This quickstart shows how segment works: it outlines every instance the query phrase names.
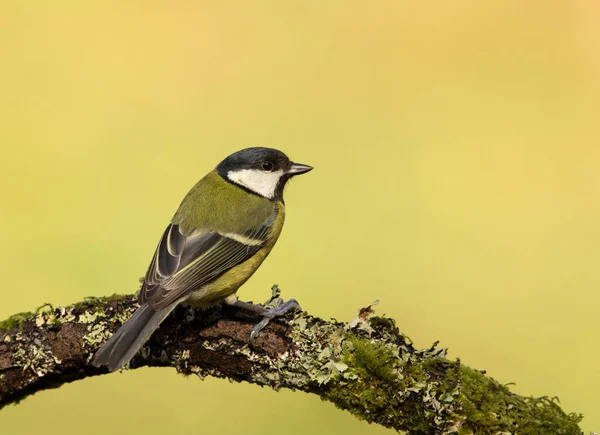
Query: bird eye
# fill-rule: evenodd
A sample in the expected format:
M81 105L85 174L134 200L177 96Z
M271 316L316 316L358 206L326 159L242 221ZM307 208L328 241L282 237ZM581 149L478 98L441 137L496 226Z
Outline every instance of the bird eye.
M274 164L270 161L266 161L262 162L261 166L264 171L270 172L274 170Z

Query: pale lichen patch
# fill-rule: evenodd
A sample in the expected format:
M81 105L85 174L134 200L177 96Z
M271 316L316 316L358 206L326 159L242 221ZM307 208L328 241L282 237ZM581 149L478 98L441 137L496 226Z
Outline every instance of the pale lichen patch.
M102 323L95 324L88 324L88 333L83 336L83 343L90 348L94 348L98 347L112 336L112 333L106 328L106 324Z
M12 355L12 359L15 365L20 366L23 371L32 370L39 378L51 372L58 363L59 365L61 361L54 356L51 351L46 349L41 345L30 344L19 347Z
M106 317L106 313L97 312L85 311L79 315L78 320L77 318L78 323L85 324L89 324L95 322L98 318L99 317Z
M171 357L178 372L189 372L190 351L187 349L176 353Z

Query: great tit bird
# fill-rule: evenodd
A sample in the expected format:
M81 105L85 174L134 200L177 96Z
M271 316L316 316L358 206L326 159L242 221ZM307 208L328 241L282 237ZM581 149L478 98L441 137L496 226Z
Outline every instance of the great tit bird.
M263 320L253 328L250 338L250 344L271 318L300 307L293 298L271 309L238 300L236 293L239 287L249 279L267 257L277 240L284 224L285 210L283 198L284 186L292 177L312 170L311 166L292 162L284 153L275 149L255 147L241 150L229 156L195 185L185 197L162 236L138 294L140 307L98 351L91 363L95 366L107 366L110 371L118 370L130 361L166 317L178 304L185 303L195 306L206 307L222 302L263 315Z

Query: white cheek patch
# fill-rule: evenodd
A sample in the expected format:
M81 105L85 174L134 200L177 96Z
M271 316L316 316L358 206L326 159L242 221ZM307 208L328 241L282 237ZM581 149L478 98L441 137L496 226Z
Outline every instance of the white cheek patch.
M267 172L256 169L243 169L235 171L229 171L226 176L235 183L245 187L250 190L258 194L267 198L273 198L280 179L284 172L283 170L280 170L272 172Z

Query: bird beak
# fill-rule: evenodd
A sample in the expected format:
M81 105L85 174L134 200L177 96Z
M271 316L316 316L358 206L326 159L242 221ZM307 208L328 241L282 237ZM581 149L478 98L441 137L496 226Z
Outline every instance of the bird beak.
M306 173L312 170L313 168L311 166L299 163L292 163L292 164L289 170L288 168L287 174L292 175L296 175Z

